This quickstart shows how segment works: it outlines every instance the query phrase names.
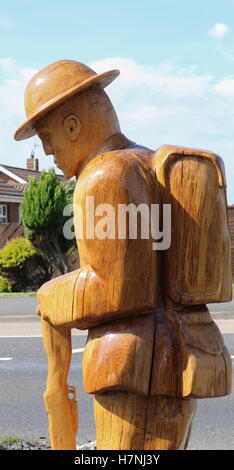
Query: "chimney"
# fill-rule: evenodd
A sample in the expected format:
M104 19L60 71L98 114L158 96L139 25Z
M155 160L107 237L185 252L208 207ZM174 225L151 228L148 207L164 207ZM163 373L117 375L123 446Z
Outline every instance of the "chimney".
M34 167L35 171L37 171L38 173L39 169L39 161L36 157Z
M34 152L32 151L30 156L31 157L26 160L27 165L27 169L33 171L39 171L39 163L38 159L35 159L34 156Z

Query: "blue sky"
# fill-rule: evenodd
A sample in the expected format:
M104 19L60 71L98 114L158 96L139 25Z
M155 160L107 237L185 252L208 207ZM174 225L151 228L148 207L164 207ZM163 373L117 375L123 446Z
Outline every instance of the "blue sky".
M118 113L122 130L129 138L155 149L165 143L208 149L218 153L225 162L228 185L228 203L234 205L234 0L149 0L141 1L126 0L110 1L50 0L37 2L30 0L9 0L1 2L0 15L0 162L23 167L35 143L36 153L40 160L40 168L49 168L52 164L52 157L45 157L38 140L33 138L22 142L13 142L13 132L25 118L23 104L24 90L27 82L35 72L55 60L67 58L78 60L92 66L97 73L113 68L120 69L120 77L106 89Z

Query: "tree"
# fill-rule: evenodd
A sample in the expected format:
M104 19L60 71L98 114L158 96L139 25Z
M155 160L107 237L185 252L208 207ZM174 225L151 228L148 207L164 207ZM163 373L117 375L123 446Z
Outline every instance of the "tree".
M63 213L64 208L67 203L65 189L61 182L59 182L53 169L50 169L47 174L44 170L41 173L40 181L36 181L35 177L30 177L29 186L24 195L24 199L22 205L22 221L24 225L26 238L30 239L32 243L40 253L51 264L53 271L55 268L62 274L68 272L68 266L64 254L68 248L68 244L63 235L63 227L65 220Z
M73 178L72 181L71 179L67 185L66 185L65 189L66 199L66 203L68 204L72 204L73 200L73 196L76 184L76 182Z

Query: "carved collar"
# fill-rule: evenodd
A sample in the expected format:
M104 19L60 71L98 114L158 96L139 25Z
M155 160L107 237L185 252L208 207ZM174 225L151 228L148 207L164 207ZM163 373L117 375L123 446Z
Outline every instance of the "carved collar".
M123 133L117 133L115 134L114 134L103 142L102 141L101 145L96 148L95 151L86 158L83 164L79 169L76 176L76 179L78 179L80 174L86 165L95 157L101 154L102 153L108 152L114 150L119 150L135 145L135 143L126 138Z
M120 150L126 148L135 144L135 143L126 138L123 133L116 133L104 141L99 148L94 151L93 156L96 156L102 153L103 153L114 150Z

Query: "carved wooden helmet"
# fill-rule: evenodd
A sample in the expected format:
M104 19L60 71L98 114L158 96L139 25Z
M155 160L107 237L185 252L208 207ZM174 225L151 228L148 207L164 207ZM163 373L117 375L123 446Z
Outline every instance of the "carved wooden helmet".
M71 60L60 60L49 65L32 77L26 88L24 101L27 120L15 131L14 138L19 141L30 137L36 134L34 124L43 117L50 111L55 108L73 95L83 92L90 87L97 86L104 88L112 82L119 74L119 70L112 70L101 74L97 74L89 67L79 62Z

